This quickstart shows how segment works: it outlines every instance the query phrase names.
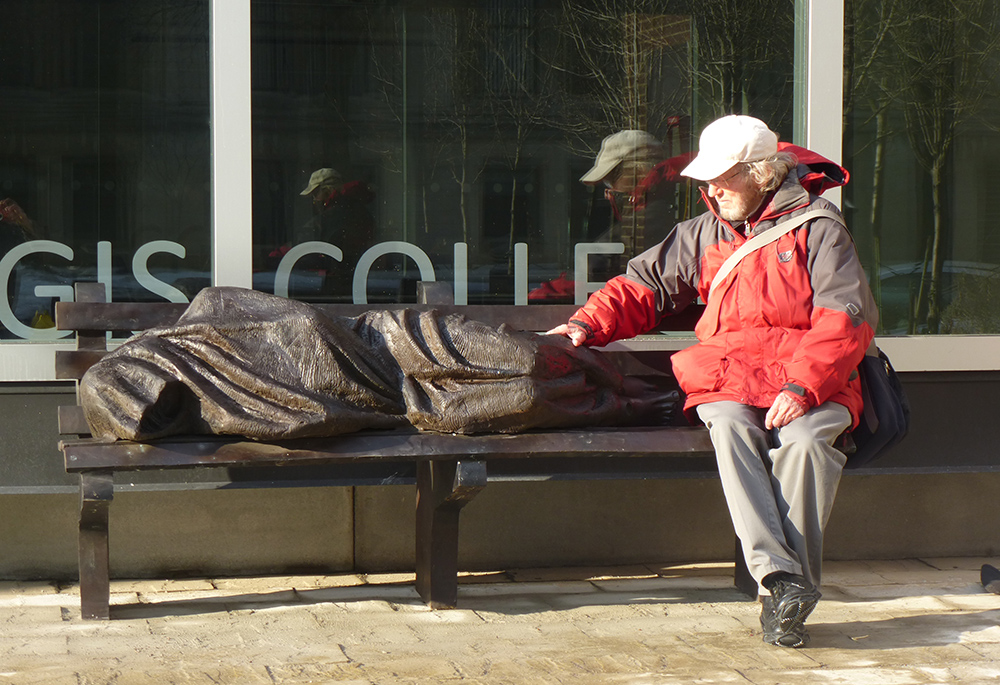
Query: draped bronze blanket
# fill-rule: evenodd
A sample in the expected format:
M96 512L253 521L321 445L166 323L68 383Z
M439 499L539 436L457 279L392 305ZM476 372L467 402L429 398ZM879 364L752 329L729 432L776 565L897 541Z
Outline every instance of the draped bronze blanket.
M598 351L573 347L566 338L499 329L462 317L407 309L370 311L358 317L331 317L306 304L250 290L220 287L201 290L175 325L139 333L92 367L80 382L81 402L94 436L142 441L178 434L211 434L241 436L260 441L336 435L366 429L384 429L411 425L421 430L459 433L516 432L534 428L572 427L634 423L646 419L651 409L658 415L670 414L677 393L640 398L629 383Z

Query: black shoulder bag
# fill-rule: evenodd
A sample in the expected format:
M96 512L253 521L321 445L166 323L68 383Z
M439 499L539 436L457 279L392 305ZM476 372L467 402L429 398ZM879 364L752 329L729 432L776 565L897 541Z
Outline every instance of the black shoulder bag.
M910 421L910 408L907 398L897 375L890 361L883 351L877 348L873 343L858 367L862 389L863 407L858 426L850 433L856 450L848 456L846 468L858 468L881 456L886 450L900 442L908 432Z

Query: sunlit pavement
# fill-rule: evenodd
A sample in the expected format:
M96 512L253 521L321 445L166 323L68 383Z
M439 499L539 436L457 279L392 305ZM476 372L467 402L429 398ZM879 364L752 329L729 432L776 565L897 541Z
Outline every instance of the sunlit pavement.
M731 587L731 564L536 570L473 574L463 577L457 610L431 611L417 598L411 574L310 576L115 582L112 587L113 621L82 621L77 587L40 582L0 582L0 683L160 684L169 683L450 683L825 683L866 684L987 683L1000 679L1000 596L986 593L979 582L979 568L995 559L953 558L827 563L823 599L808 623L813 642L806 649L790 650L762 644L756 605Z

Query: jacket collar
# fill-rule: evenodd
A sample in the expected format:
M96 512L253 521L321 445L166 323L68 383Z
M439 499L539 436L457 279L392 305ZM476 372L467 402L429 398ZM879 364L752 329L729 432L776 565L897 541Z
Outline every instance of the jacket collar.
M810 204L810 195L800 183L796 175L792 172L788 174L782 184L767 200L767 205L757 220L753 222L754 233L759 232L761 224L765 222L772 224L777 222L778 218Z

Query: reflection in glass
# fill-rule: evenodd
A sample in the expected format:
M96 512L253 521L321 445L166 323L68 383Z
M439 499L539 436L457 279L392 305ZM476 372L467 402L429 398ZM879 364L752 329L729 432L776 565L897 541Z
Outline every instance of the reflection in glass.
M629 129L644 130L662 143L662 162L692 150L702 126L723 113L744 112L760 116L790 141L793 4L758 1L727 3L652 1L528 2L341 2L254 0L252 7L253 81L254 287L312 301L413 302L418 279L452 282L459 302L573 301L580 280L595 285L620 271L629 257L661 240L676 221L700 212L689 184L662 170L655 185L637 174L612 208L603 182L581 183L606 136ZM337 213L309 190L311 176L321 169L335 170Z
M0 96L5 116L0 138L0 277L6 279L7 306L0 305L0 319L5 337L49 339L57 335L51 328L53 301L71 297L72 282L98 279L110 285L115 301L182 300L209 281L210 201L209 166L208 3L188 0L48 0L4 0L5 33L0 43Z
M845 205L864 263L871 267L871 283L882 312L881 333L1000 333L1000 234L995 227L992 189L999 174L995 161L1000 151L1000 136L995 123L1000 117L1000 7L994 0L916 1L855 0L848 2L845 101L845 163L853 177L845 192Z

